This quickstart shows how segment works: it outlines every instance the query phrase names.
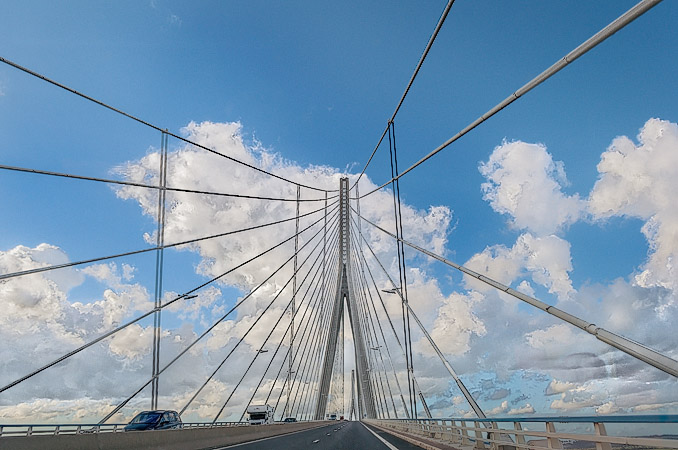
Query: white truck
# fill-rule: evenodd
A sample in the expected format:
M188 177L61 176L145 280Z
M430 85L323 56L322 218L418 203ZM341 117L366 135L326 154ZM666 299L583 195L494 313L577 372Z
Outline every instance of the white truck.
M248 406L247 411L248 416L249 414L249 424L252 425L270 424L274 423L274 409L267 404L265 405L252 405Z

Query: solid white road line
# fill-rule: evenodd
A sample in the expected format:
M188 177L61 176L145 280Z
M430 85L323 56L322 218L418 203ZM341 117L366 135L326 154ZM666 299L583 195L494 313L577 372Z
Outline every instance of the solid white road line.
M215 448L214 450L221 450L233 448L243 446L254 443L278 438L288 436L295 434L300 433L311 430L314 430L328 425L322 425L322 426L311 428L305 429L283 434L273 436L256 440L235 444L230 445L222 447Z
M385 445L391 450L399 450L399 449L384 439L364 424L361 421L360 423L369 431Z

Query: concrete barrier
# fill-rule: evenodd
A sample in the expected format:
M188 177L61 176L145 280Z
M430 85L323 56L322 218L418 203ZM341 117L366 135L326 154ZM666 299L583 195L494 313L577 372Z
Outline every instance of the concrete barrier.
M150 431L47 436L12 437L0 438L0 450L126 450L135 449L158 450L199 450L236 444L313 428L335 423L330 421L319 421L251 426L207 428L176 430Z

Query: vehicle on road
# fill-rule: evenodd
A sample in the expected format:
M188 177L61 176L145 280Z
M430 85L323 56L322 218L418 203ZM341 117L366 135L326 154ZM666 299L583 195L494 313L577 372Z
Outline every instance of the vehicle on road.
M143 411L136 415L124 429L126 431L135 431L156 430L175 429L184 428L179 414L175 411L167 410L154 410L152 411Z
M251 425L270 424L274 423L274 409L267 404L265 405L252 405L248 406L247 411L248 416L249 414L249 424Z
M335 414L330 414L328 420L337 420L337 415Z
M288 417L284 419L283 422L288 423L298 422L296 421L298 420L294 417Z

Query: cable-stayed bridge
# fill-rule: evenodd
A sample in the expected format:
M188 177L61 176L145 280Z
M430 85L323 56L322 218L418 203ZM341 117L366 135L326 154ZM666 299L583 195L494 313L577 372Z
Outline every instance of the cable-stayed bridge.
M576 48L414 164L404 170L399 170L395 130L396 116L452 5L450 0L405 91L360 174L335 178L336 186L319 186L316 180L296 180L147 122L2 57L2 62L158 132L161 144L152 177L112 179L5 165L0 166L3 171L116 186L129 193L148 192L155 223L154 246L79 260L9 271L0 275L0 282L9 286L13 281L62 270L146 254L154 258L153 305L147 311L45 361L35 361L35 368L2 384L1 396L45 380L68 365L76 358L101 349L101 343L122 335L140 324L152 321L151 372L133 381L135 387L102 414L96 424L9 424L0 426L0 444L19 448L92 446L132 448L210 448L286 435L250 445L298 446L316 444L321 448L407 448L414 444L440 448L535 447L561 448L565 440L593 442L596 449L611 449L613 444L636 445L657 448L678 448L677 442L660 437L612 435L607 430L621 424L668 424L676 429L677 416L497 417L486 413L436 342L409 300L406 251L419 253L572 326L670 376L678 377L678 362L664 354L454 262L416 243L404 227L399 180L660 2L643 1ZM266 223L247 223L241 227L180 241L168 240L172 208L177 207L180 196L292 205L294 215ZM221 159L236 171L252 171L261 179L273 179L285 187L274 193L224 192L184 187L173 176L170 141ZM244 243L249 235L271 237L271 241L253 243L250 257L222 265L208 280L176 292L166 289L173 276L165 262L170 250L191 248L214 239ZM199 300L214 285L233 282L238 276L250 279L252 287L198 333L175 347L163 341L163 325L170 313ZM422 338L454 384L470 414L463 417L435 418L416 377L426 377L416 365L413 336ZM210 421L184 423L182 429L142 433L118 433L124 425L114 422L123 412L140 409L139 397L148 398L147 410L176 410L183 418L206 406L205 398L212 396L218 382L226 394L209 404ZM234 316L247 307L257 311L252 320L230 329L236 337L223 344L223 352L206 372L181 364L204 347ZM391 180L361 193L362 179L376 152L389 144ZM386 228L363 214L367 197L388 188L392 229ZM170 405L167 401L173 388L170 372L179 366L186 376L193 369L201 377L196 388ZM291 417L298 423L247 426L247 409L252 405L271 405L276 422ZM374 234L395 247L395 265L381 259ZM352 357L355 369L348 381L344 371L346 354ZM248 273L253 262L263 265L262 273ZM235 378L224 381L220 375L229 367ZM343 416L352 423L329 421ZM256 349L243 355L242 348Z

